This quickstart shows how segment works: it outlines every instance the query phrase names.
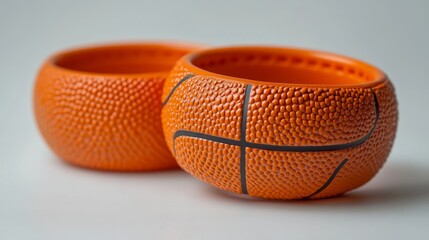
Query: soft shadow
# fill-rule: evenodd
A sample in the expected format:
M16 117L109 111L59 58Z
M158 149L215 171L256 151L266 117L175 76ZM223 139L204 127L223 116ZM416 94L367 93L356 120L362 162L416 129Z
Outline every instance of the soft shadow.
M176 168L174 168L157 170L143 171L142 170L136 171L123 171L107 170L91 168L83 167L82 166L71 163L64 161L61 159L56 157L52 157L51 160L61 167L68 169L73 170L90 173L91 174L113 175L125 175L129 176L134 175L139 175L143 174L148 175L153 175L176 173L181 173L183 172L178 165Z
M364 186L352 192L339 196L325 199L311 200L270 200L250 197L228 193L211 187L207 188L208 194L220 200L227 201L238 202L248 204L274 204L312 206L333 206L337 207L360 206L381 206L385 207L391 205L407 205L416 202L429 202L429 167L423 165L391 163L387 163L380 171L375 178Z

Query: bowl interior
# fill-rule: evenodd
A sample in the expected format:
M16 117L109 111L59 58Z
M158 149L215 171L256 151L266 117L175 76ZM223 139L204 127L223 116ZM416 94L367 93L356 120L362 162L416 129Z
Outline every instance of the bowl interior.
M239 47L237 48L229 48L204 51L197 54L191 54L190 63L204 71L236 78L256 80L256 81L297 84L348 85L365 84L380 79L383 73L375 68L360 61L345 57L321 52L281 48L247 47Z
M137 44L135 45L122 45L88 48L71 51L61 54L54 58L53 64L59 67L76 71L107 74L135 74L155 72L166 72L171 70L177 60L189 51L189 50L166 45L157 45Z

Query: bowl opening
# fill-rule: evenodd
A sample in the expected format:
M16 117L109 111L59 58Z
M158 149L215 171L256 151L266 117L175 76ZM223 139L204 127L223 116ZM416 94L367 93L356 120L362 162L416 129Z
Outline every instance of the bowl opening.
M79 49L60 54L53 59L53 64L59 67L71 70L94 73L109 74L138 74L156 72L166 72L171 70L177 60L189 51L189 49L181 49L166 45L136 44L134 45L116 45Z
M231 77L267 82L298 84L343 85L349 85L364 84L381 79L384 74L374 67L354 59L337 55L314 51L281 48L259 47L239 47L235 48L227 48L204 51L197 54L191 54L189 59L190 63L204 71Z

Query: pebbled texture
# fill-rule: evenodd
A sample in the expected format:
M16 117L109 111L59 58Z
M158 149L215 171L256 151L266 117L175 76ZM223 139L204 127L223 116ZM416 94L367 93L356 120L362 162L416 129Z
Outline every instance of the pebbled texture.
M246 138L250 142L271 144L276 145L290 145L294 146L307 145L319 145L338 144L356 141L369 132L373 125L375 119L374 102L371 89L345 89L323 88L319 89L305 88L256 85L253 89L250 100L248 115Z
M163 136L160 116L161 112L161 97L162 89L166 76L176 60L189 51L189 48L171 49L171 46L159 45L132 44L134 45L118 45L96 48L92 48L61 55L67 57L59 58L56 66L51 58L41 67L34 89L34 106L35 116L41 133L52 150L63 160L80 166L105 170L132 171L148 171L174 168L179 167L167 147ZM78 71L68 69L69 65Z
M172 128L188 130L234 139L240 139L240 134L239 130L241 122L242 108L244 97L244 84L236 83L229 83L198 76L199 77L193 77L184 82L174 93L168 102L166 109L175 109L169 112L169 120L164 123ZM179 75L175 80L168 83L166 90L169 86L177 84L181 77ZM165 132L167 139L173 137L174 132ZM191 94L186 90L202 93L197 95ZM164 100L166 91L164 90Z
M206 182L216 182L216 186L221 189L232 191L236 193L241 193L239 164L240 156L240 147L201 139L186 137L181 137L175 141L176 158L181 159L178 164L188 172Z
M161 76L150 78L125 78L115 77L105 78L64 75L51 70L43 69L40 73L35 89L34 104L36 116L41 132L50 146L60 157L69 162L91 168L118 170L154 170L175 167L176 163L167 149L163 137L160 119L161 103L159 99L165 76Z
M176 159L182 168L196 177L216 187L237 193L243 193L239 170L240 157L237 152L240 146L245 146L245 181L248 194L257 197L281 199L320 198L338 195L361 186L372 178L383 165L392 147L397 127L397 104L393 87L388 79L375 86L363 88L352 87L348 88L286 87L267 82L259 83L252 83L247 114L245 143L240 141L242 115L246 84L199 74L188 69L179 61L167 80L163 92L163 99L170 94L175 85L184 77L190 74L195 75L177 87L162 111L163 126L167 143L170 149L174 150ZM369 135L368 139L358 146L332 151L301 152L269 150L247 146L251 143L280 146L321 146L350 143L365 137ZM210 139L203 135L195 137L181 136L174 139L174 135L179 129L216 136L218 140ZM374 96L378 101L379 115L376 122L376 104ZM232 146L227 148L226 140ZM215 143L221 141L225 143Z

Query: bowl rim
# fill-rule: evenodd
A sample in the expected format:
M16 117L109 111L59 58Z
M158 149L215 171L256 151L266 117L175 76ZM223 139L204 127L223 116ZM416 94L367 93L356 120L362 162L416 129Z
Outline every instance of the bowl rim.
M137 41L133 42L113 42L107 43L89 44L70 48L56 52L47 58L44 63L42 68L45 67L68 74L97 77L139 77L167 75L176 64L173 62L170 70L149 72L133 73L112 73L94 72L75 69L62 66L57 63L59 59L73 55L73 54L89 52L94 50L107 51L115 49L128 48L146 48L153 51L162 50L178 51L188 51L184 55L194 51L203 49L208 46L202 44L182 42L178 41ZM181 56L176 59L179 60Z
M215 77L224 80L247 84L264 85L286 86L295 87L310 87L333 88L364 88L377 85L388 79L387 75L380 69L370 64L360 60L350 57L334 53L317 50L293 47L270 45L238 45L236 46L231 46L211 48L193 52L182 57L180 61L182 62L183 66L196 75ZM281 53L296 54L303 56L310 56L317 59L323 59L334 62L340 62L347 65L354 66L358 66L373 74L374 74L374 79L360 83L349 83L327 84L323 84L317 83L313 84L305 83L290 83L271 81L264 81L232 76L209 71L195 65L193 61L209 54L229 53L228 52L252 53L256 52L264 54L277 54Z

